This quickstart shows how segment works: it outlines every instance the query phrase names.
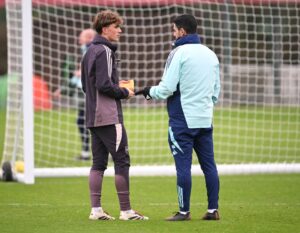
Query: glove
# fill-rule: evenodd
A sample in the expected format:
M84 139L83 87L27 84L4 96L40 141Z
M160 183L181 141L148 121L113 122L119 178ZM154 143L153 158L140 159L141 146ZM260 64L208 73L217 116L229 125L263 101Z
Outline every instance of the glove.
M135 95L142 95L146 98L145 99L149 100L152 99L152 98L149 93L150 93L150 91L151 87L146 87L142 90L137 91L136 90Z

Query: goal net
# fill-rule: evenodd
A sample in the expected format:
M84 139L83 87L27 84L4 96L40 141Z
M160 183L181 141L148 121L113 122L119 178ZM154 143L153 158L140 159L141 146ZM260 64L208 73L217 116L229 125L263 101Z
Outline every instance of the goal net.
M296 0L81 0L6 0L8 43L8 92L5 143L2 162L10 161L14 169L16 161L25 161L25 175L27 168L35 176L68 176L87 174L92 161L75 159L82 153L82 142L76 121L80 107L77 88L73 88L70 84L81 57L78 38L81 31L91 27L93 17L99 10L108 9L118 11L124 20L117 55L120 60L119 67L120 78L124 80L134 79L136 89L157 84L161 78L165 62L172 45L172 19L180 14L187 13L195 16L199 24L198 30L202 43L217 53L221 66L221 97L214 114L214 132L215 156L220 173L261 172L299 172L300 149L300 3ZM125 125L127 129L133 174L174 174L173 159L168 147L167 138L168 120L164 101L146 101L140 96L123 102ZM194 156L194 173L200 173L200 169Z

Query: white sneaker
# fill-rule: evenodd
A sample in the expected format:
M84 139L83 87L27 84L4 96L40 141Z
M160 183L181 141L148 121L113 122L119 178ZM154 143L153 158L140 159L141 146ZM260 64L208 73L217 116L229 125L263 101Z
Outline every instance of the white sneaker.
M122 220L148 220L150 219L146 216L144 216L136 211L132 210L127 210L129 211L121 211L119 219Z
M91 220L115 220L115 218L109 215L109 214L102 210L101 212L101 210L96 212L91 211L89 218Z

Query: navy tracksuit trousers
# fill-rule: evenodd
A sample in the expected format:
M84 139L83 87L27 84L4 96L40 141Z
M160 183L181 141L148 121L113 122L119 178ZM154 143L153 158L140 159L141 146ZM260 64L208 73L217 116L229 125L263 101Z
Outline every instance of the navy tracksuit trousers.
M79 131L82 144L82 151L90 152L89 151L89 141L90 137L89 132L85 125L85 110L83 109L79 109L78 112L77 120L77 124Z
M190 211L190 199L192 183L191 175L192 155L193 148L197 155L199 163L204 174L206 185L208 201L208 209L218 209L219 187L219 178L214 158L213 139L213 128L190 129L185 127L169 127L169 145L175 161L177 176L177 188L178 200L180 211Z

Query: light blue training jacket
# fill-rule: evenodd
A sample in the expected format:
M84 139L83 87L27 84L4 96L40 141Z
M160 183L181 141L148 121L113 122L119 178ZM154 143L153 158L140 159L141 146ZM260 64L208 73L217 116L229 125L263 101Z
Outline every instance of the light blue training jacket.
M174 127L203 128L208 128L212 126L213 112L213 106L217 103L220 90L220 81L219 62L215 53L207 47L201 44L184 44L172 50L168 57L161 82L156 86L152 86L150 90L150 96L154 99L167 99L167 106L169 117L169 126Z

